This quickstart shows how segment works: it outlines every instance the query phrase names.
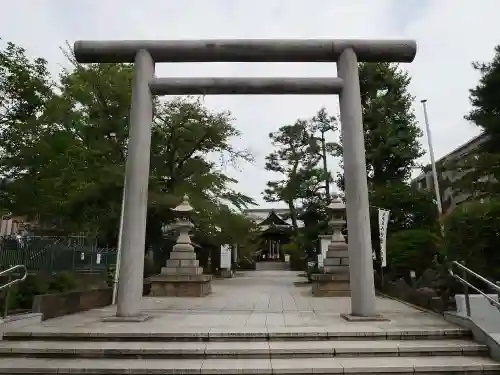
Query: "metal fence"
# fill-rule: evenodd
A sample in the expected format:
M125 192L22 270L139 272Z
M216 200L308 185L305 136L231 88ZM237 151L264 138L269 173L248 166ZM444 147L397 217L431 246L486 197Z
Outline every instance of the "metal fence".
M53 273L67 270L81 272L106 272L107 266L116 263L116 257L117 253L116 248L101 248L96 246L86 239L79 237L21 237L8 236L4 237L0 237L0 269L4 269L14 265L22 264L26 266L29 272L39 272L41 271Z

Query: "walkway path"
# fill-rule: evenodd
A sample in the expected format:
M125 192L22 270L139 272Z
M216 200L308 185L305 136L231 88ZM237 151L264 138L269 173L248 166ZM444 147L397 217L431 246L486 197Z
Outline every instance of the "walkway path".
M39 324L26 327L17 332L7 332L0 346L0 374L27 373L62 374L172 374L231 375L237 374L286 375L321 373L326 374L415 374L466 374L499 373L500 365L487 358L487 347L471 341L467 331L453 326L438 316L415 309L390 299L377 298L378 312L391 320L383 322L346 322L339 314L349 312L349 298L312 298L310 285L295 286L294 282L300 279L294 271L253 271L231 279L213 281L213 294L204 298L143 298L142 310L153 318L141 323L101 322L102 318L115 315L115 306L50 320Z
M96 332L129 330L134 329L155 332L198 332L219 331L264 332L270 330L315 331L374 331L392 329L429 329L448 328L453 327L439 316L418 310L396 301L385 298L377 298L377 311L391 321L382 322L354 323L345 321L339 314L350 312L350 298L312 298L310 285L295 286L293 282L305 280L297 276L298 272L290 271L250 271L229 279L218 279L213 281L213 294L204 298L163 298L147 297L142 300L143 312L155 318L139 324L102 322L101 318L114 315L117 307L113 306L49 320L35 326L29 326L22 329L29 331L91 331Z

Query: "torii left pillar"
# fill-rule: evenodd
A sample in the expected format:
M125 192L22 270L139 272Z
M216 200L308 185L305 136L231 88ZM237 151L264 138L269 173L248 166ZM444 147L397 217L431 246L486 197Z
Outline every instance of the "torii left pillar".
M126 166L125 196L121 248L121 260L117 294L117 314L112 320L124 320L141 321L149 318L141 314L140 302L142 298L143 288L143 276L146 222L147 213L151 136L151 125L153 118L153 97L149 87L149 82L154 76L154 68L155 64L150 54L145 50L139 50L136 55L133 73L129 137Z

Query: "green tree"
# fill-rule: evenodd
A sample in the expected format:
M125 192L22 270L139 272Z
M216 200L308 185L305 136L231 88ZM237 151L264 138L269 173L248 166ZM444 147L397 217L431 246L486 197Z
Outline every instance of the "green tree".
M331 198L330 189L330 185L332 181L332 176L328 169L327 159L329 155L337 155L339 152L339 145L334 142L328 142L325 135L330 132L336 132L338 129L338 123L336 117L328 115L328 114L325 108L321 108L315 116L310 121L310 127L312 135L312 143L313 151L321 157L322 164L323 178L325 186L325 194L328 200Z
M388 237L387 246L387 262L392 278L397 278L401 277L408 278L410 270L414 270L419 278L424 271L432 267L435 255L441 251L442 247L442 237L434 232L427 229L410 229L408 230L402 230L392 234Z
M32 61L26 57L24 49L10 42L2 49L0 49L0 136L11 127L16 126L21 127L26 124L38 120L45 107L46 101L53 96L52 88L53 84L48 71L46 60L39 58ZM8 147L13 145L3 141L0 157L5 152L13 151ZM20 142L29 142L28 136L23 140L17 140Z
M307 121L303 120L298 120L292 125L287 125L280 127L278 131L269 134L272 144L276 149L266 157L266 170L279 173L283 175L283 179L276 181L269 181L264 192L264 200L271 202L282 201L286 203L290 211L290 216L293 228L298 229L297 218L298 214L296 205L296 201L303 197L301 189L303 183L302 174L308 174L311 178L314 172L315 182L315 189L319 189L322 181L322 172L315 168L320 159L313 150L310 134Z
M500 279L500 254L498 250L498 245L500 234L500 222L498 219L500 215L500 200L493 199L484 203L474 202L457 208L446 217L444 221L445 254L450 261L465 261L467 266L475 272L493 281Z
M500 120L500 46L496 46L494 58L491 62L473 62L472 67L481 74L478 84L470 90L470 101L473 109L464 117L480 128L484 134L483 142L476 150L465 157L448 162L443 167L446 171L445 185L451 187L456 194L466 194L471 199L478 199L486 197L500 197Z
M480 79L476 87L470 90L470 101L473 109L464 117L468 120L472 122L482 129L490 137L483 147L484 152L496 153L500 153L500 45L495 47L495 54L493 60L487 63L481 62L474 62L472 65L474 69L480 73Z
M367 172L369 188L374 188L385 185L388 181L407 181L410 177L412 168L417 165L416 160L424 154L418 139L422 135L411 107L414 99L408 91L411 79L408 74L393 63L364 63L359 65L360 85L366 157ZM343 175L339 174L339 185L343 187Z
M302 202L303 210L300 217L304 225L298 238L301 240L301 247L305 249L311 257L314 255L319 247L318 240L320 234L326 234L328 231L328 223L329 219L327 209L327 205L331 198L330 184L333 182L333 177L328 168L327 160L328 156L338 155L341 150L339 144L335 142L329 142L326 138L326 133L334 133L338 131L338 123L336 117L328 114L325 108L321 108L315 116L313 116L309 123L310 129L312 136L312 150L320 159L321 167L316 168L305 171L301 177L303 184L302 188L304 195ZM318 176L321 172L324 190L316 190L316 181L321 178Z
M410 234L396 237L398 242L397 249L393 252L400 252L402 240L406 238L411 239L413 245L419 243L417 239L413 237L413 233L417 238L420 233L426 232L439 234L438 213L432 192L425 190L423 191L404 183L390 183L385 186L380 186L369 192L369 200L371 207L370 211L371 233L372 246L375 252L378 262L380 262L380 242L378 220L378 207L390 210L390 214L387 229L388 244L393 235L402 232Z
M132 70L130 64L77 64L69 53L73 68L63 73L55 85L46 78L45 63L42 59L30 64L22 49L9 44L2 63L1 90L8 93L11 102L3 101L0 173L11 180L5 189L11 211L21 215L35 216L44 222L51 222L71 232L84 231L100 235L106 243L115 245L122 197L124 166L127 152L129 111ZM203 230L225 203L241 209L254 202L228 186L235 181L222 172L227 165L253 160L247 150L237 150L231 144L231 138L239 136L230 113L210 111L196 98L184 98L167 102L155 101L155 116L152 126L152 150L149 195L147 243L162 239L161 224L173 220L170 208L178 204L183 193L190 194L200 226Z
M53 84L47 68L47 62L43 59L39 58L32 61L26 57L24 49L10 42L0 46L0 160L2 160L0 167L0 209L3 213L10 212L12 200L8 192L12 182L10 175L13 169L18 166L10 162L9 156L19 154L19 148L27 148L37 141L36 135L29 131L34 126L40 122L46 106L46 102L52 98L53 94L52 90ZM18 173L23 173L22 169Z
M439 231L438 218L438 214L432 191L421 190L404 183L395 183L389 183L385 186L372 190L369 195L369 199L370 203L373 207L372 211L374 216L372 222L379 222L375 217L378 213L377 207L380 207L391 211L388 226L388 233L393 233L405 230L420 229L434 231ZM378 243L378 230L376 233Z
M297 230L297 221L299 213L296 206L299 202L303 210L314 209L319 206L324 205L328 199L332 177L327 168L327 155L332 154L338 146L337 144L326 140L326 133L337 130L337 122L335 117L329 116L324 107L309 120L298 119L293 125L284 125L276 132L270 134L269 136L273 145L276 149L266 157L266 170L281 173L283 179L276 181L269 181L263 197L269 202L282 201L288 205L293 227Z

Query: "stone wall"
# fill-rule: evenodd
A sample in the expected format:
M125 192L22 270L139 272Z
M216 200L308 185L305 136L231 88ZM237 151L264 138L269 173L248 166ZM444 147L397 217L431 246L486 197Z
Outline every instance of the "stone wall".
M103 288L90 290L40 295L35 296L33 302L33 312L43 314L43 319L48 319L62 316L79 312L110 305L112 302L112 288L107 287Z
M388 282L383 290L383 293L410 303L438 313L443 313L446 311L454 309L454 306L450 305L451 301L447 301L438 295L437 291L430 287L424 287L416 288L409 285L402 279L400 279L393 282Z

